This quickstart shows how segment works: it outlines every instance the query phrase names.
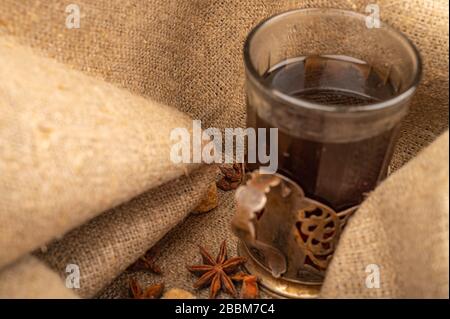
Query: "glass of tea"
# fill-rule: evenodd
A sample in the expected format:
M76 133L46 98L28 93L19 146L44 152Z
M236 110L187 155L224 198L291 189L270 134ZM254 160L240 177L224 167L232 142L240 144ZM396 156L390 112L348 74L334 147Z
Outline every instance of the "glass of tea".
M270 256L257 248L264 247L285 258L277 261L280 269L275 277L293 283L320 285L340 234L348 216L387 175L399 131L400 122L405 116L421 75L421 61L418 51L406 36L373 17L354 12L335 9L299 9L280 14L265 20L252 30L245 43L244 50L247 102L247 127L267 129L255 132L268 135L271 128L278 128L278 162L277 179L305 198L297 200L281 189L263 195L268 197L266 207L255 215L249 232L254 238L240 236L247 255L270 273ZM265 136L266 145L257 145L268 154L274 141ZM286 284L273 284L272 278L266 277L262 280L286 290ZM246 162L251 171L263 164ZM235 220L244 226L243 214Z
M310 197L339 210L356 205L386 176L399 131L399 123L407 113L409 104L420 78L421 64L418 51L405 36L383 23L373 23L372 17L348 11L333 9L300 9L280 14L261 23L251 32L245 44L244 55L247 85L247 126L255 128L278 128L278 172L297 182Z

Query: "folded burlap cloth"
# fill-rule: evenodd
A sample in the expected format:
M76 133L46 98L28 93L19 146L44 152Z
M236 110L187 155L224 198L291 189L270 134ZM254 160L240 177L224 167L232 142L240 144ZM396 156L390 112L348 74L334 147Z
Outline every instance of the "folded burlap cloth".
M174 164L169 160L170 132L175 127L191 127L193 119L201 119L204 127L241 127L245 125L245 106L242 46L246 35L258 21L275 13L298 7L336 7L364 12L369 1L250 1L98 0L76 0L81 13L80 28L66 28L66 19L71 12L67 1L1 0L0 5L0 297L128 297L127 280L133 275L143 284L165 281L166 286L192 290L193 277L186 272L185 265L198 261L197 244L201 243L213 250L226 238L232 254L237 241L228 229L233 210L233 192L221 193L218 207L208 214L189 216L218 174L214 166ZM378 1L381 18L406 33L420 49L424 64L424 76L402 130L402 135L391 166L398 170L373 192L348 224L326 277L322 297L448 297L448 133L442 136L425 150L416 155L448 128L448 1ZM124 270L157 241L162 253L159 260L164 275ZM80 272L80 288L69 290L65 286L67 264L78 264ZM376 264L380 270L380 288L366 288L366 266Z

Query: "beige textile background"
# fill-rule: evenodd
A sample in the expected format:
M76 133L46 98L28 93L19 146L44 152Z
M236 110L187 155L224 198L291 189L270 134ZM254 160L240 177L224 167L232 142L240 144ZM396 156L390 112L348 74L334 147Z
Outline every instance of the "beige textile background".
M0 205L0 242L5 249L0 249L0 267L90 219L94 216L151 188L156 187L187 172L196 165L174 164L170 159L170 133L172 128L179 127L191 128L192 122L188 116L174 109L131 94L102 81L87 76L81 72L70 70L51 60L38 57L9 39L0 37L0 98L1 108L0 129L1 138L0 161L1 180Z
M363 12L368 1L248 1L228 0L219 2L206 0L190 1L117 1L77 1L82 13L81 28L70 30L64 27L66 2L60 0L40 1L26 1L3 0L0 4L0 32L13 35L22 43L34 47L43 54L96 77L175 108L203 121L204 126L230 127L243 125L245 121L243 64L241 54L244 38L251 28L262 19L278 12L297 7L338 7ZM424 78L402 130L402 135L393 160L393 168L398 168L414 156L448 127L448 1L386 1L378 1L382 19L403 31L414 41L421 51L424 63ZM192 278L179 267L196 254L195 244L200 239L212 248L216 247L224 237L229 239L232 248L236 241L228 230L228 222L232 213L232 193L227 193L221 199L222 205L210 214L191 217L164 239L162 262L167 270L164 280L174 286L189 286ZM104 291L104 296L124 296L127 291L120 278ZM144 282L161 279L148 274L139 274ZM174 224L180 220L179 214L174 214ZM89 247L90 243L85 242L83 248ZM110 200L124 201L119 197Z
M41 298L74 299L79 297L72 291L67 289L59 276L42 262L36 258L28 255L20 259L16 262L2 269L0 273L0 298Z
M216 167L212 166L194 171L189 177L183 177L165 184L107 212L67 234L64 238L49 245L44 254L38 254L41 258L54 268L59 270L62 277L66 276L65 270L66 264L77 264L81 269L80 289L76 292L83 297L91 297L128 267L131 262L139 258L147 249L151 247L179 222L185 218L196 206L208 187L210 182L217 174Z
M434 143L401 169L394 173L371 194L348 224L347 228L340 240L338 248L328 271L321 295L326 298L359 298L363 297L404 298L424 298L449 297L449 175L448 164L449 142L448 131ZM373 265L379 268L380 288L370 288L366 287L366 278L373 273Z

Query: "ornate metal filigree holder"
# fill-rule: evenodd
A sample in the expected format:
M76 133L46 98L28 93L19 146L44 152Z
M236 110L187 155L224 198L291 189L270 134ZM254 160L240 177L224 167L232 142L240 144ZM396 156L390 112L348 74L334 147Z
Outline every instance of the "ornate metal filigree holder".
M236 213L232 221L232 230L241 240L238 248L240 255L248 257L246 267L249 272L258 276L263 287L277 296L289 298L312 298L317 297L327 268L337 244L340 234L348 219L357 207L353 207L338 213L326 205L306 197L300 186L284 176L277 174L261 174L255 170L245 185L238 188L236 192Z

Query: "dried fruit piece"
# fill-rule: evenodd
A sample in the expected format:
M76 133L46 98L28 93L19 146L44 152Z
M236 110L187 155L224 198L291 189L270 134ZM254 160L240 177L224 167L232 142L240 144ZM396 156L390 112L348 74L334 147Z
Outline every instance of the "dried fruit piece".
M257 277L249 275L250 276L246 276L243 280L242 286L240 294L241 298L246 299L254 299L259 297L259 290L257 281Z
M195 213L205 213L210 211L218 206L218 201L217 188L216 183L212 183L208 189L204 197L201 202L194 210Z
M232 278L231 279L238 282L242 282L242 287L240 293L241 298L248 299L254 299L259 297L259 290L256 276L250 275L243 272L239 272L230 277Z
M164 283L159 283L161 284L156 284L146 288L143 293L142 296L143 299L157 299L161 297L164 289Z
M181 289L177 288L173 288L164 293L162 298L165 299L196 299L196 297L188 291Z

